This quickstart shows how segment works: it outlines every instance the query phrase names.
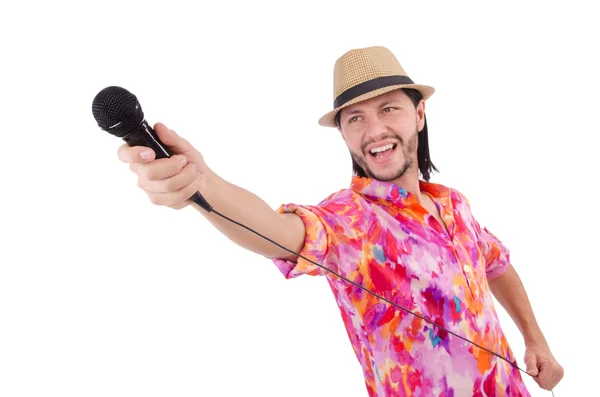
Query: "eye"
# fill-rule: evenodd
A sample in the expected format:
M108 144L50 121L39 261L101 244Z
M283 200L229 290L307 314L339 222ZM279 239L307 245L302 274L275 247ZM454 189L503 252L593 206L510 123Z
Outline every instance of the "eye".
M358 121L359 116L355 116L351 118L348 121L348 123L352 123L356 121Z
M386 113L391 111L395 109L392 107L387 107L383 109L384 113L385 111Z

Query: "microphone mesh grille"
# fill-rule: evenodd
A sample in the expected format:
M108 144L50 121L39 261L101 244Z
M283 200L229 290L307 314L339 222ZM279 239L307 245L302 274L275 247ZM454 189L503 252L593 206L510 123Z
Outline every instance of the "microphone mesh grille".
M117 86L110 86L100 91L93 100L92 111L94 117L100 128L118 137L124 137L136 128L142 122L144 117L143 112L139 103L134 95L125 89Z

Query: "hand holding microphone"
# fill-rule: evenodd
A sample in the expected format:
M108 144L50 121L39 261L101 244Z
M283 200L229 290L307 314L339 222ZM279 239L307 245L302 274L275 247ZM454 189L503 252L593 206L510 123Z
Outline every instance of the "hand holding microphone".
M138 186L147 193L150 200L153 204L165 206L175 209L181 209L193 203L190 198L195 192L203 190L203 178L206 168L202 155L187 141L161 123L156 123L154 130L159 140L174 153L171 157L156 159L156 151L144 146L138 146L132 147L125 143L118 149L118 158L122 161L130 164L130 168L138 177Z
M205 177L209 171L200 152L187 141L161 123L157 123L154 131L147 123L140 105L135 95L120 87L112 86L104 89L97 94L92 105L92 112L99 126L104 130L126 141L118 150L118 157L122 161L130 164L130 169L138 175L138 186L147 193L152 203L180 210L194 202L210 213L213 209L199 192L204 187Z

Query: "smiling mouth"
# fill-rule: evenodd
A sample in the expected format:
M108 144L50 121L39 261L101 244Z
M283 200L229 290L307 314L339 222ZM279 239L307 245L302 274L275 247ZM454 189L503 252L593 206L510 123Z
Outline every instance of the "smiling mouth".
M369 154L374 158L375 158L379 159L384 158L392 154L395 150L397 146L397 144L395 143L393 144L388 145L381 150L373 151L374 150L369 151Z

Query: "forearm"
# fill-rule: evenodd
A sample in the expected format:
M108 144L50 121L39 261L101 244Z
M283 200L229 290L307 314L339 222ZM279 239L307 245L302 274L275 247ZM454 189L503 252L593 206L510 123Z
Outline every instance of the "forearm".
M300 250L304 241L304 224L298 216L293 214L279 214L263 200L254 194L225 180L208 168L205 174L205 187L201 192L203 196L216 211L250 228L295 252ZM221 217L213 212L207 212L194 202L193 207L205 216L210 223L233 242L242 247L256 253L269 258L290 258L290 253L250 231Z
M531 305L524 287L520 278L514 268L510 266L506 273L495 279L487 281L494 296L511 317L522 334L526 344L547 344L547 343L535 318Z

